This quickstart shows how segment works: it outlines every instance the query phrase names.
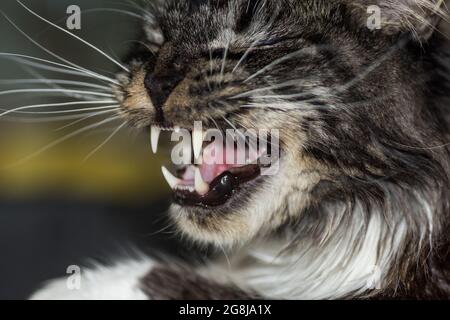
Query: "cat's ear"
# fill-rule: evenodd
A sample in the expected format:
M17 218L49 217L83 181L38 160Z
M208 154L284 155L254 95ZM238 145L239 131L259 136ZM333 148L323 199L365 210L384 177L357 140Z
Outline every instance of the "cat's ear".
M365 7L368 19L372 19L370 23L375 24L376 29L380 29L383 32L388 34L409 33L419 41L425 41L429 39L434 32L438 29L440 24L443 20L448 22L449 14L447 4L450 0L378 0L372 1L364 0L354 1L360 8ZM379 21L375 21L378 17Z

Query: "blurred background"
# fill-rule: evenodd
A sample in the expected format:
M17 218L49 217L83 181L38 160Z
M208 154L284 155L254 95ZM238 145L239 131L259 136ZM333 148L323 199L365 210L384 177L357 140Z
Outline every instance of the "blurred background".
M15 91L25 89L65 88L97 92L104 82L87 77L67 73L46 62L4 54L11 53L36 57L62 63L34 44L12 24L14 24L34 40L65 59L111 78L119 68L99 53L34 16L14 0L1 0L0 5L0 76L0 220L0 299L26 299L44 280L64 276L69 265L84 265L93 261L108 263L120 257L126 257L138 250L145 252L162 251L188 257L189 252L177 243L165 214L169 199L169 189L159 173L165 151L153 156L150 150L149 133L137 132L125 127L117 131L123 121L112 121L77 134L73 133L110 118L113 113L94 114L87 111L72 113L50 113L73 108L61 107L31 108L5 114L5 110L31 105L64 103L79 100L57 92ZM126 55L133 42L138 39L140 29L139 8L131 1L97 0L23 0L24 4L43 17L65 28L68 15L65 10L71 5L78 5L81 10L81 30L70 31L119 60ZM85 82L95 86L87 87L83 84L61 83L55 80ZM93 107L76 104L76 108ZM41 82L44 78L53 80L48 82Z

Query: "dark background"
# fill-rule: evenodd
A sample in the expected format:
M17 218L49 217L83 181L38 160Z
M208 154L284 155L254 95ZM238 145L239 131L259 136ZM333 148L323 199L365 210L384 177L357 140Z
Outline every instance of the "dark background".
M84 163L82 159L106 137L115 126L103 128L70 140L18 166L10 169L9 165L58 138L63 133L52 129L64 123L33 122L33 117L22 115L0 118L0 299L26 299L44 280L64 276L69 265L83 265L90 262L109 263L120 258L132 256L135 251L148 252L164 251L185 256L189 255L187 249L180 247L165 215L169 199L169 189L160 177L161 156L153 156L150 151L148 133L123 130L91 159ZM125 55L139 33L139 20L129 15L108 10L117 9L138 13L139 9L127 1L77 0L42 0L24 1L26 5L44 17L64 27L67 7L76 3L87 13L82 13L82 29L73 32L97 46L112 56L120 58ZM34 39L58 54L76 63L111 76L116 72L115 66L97 53L33 16L13 0L1 0L0 10ZM57 60L35 46L8 23L4 16L0 16L0 52L11 52L30 55L51 60ZM9 79L33 78L19 63L0 57L0 91L26 87L7 83ZM22 94L0 96L0 106L4 109L36 103L53 102L54 97ZM71 78L60 74L52 74L38 70L44 77L64 79ZM27 87L43 88L42 84Z

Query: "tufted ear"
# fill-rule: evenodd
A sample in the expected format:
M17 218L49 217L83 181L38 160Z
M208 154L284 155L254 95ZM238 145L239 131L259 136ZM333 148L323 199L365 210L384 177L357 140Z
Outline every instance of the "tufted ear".
M351 1L353 6L359 10L364 9L367 17L370 13L371 8L375 8L380 18L379 29L386 34L390 34L409 33L415 37L418 41L425 41L429 39L433 33L437 30L439 25L443 20L448 22L448 8L446 4L447 0L358 0Z

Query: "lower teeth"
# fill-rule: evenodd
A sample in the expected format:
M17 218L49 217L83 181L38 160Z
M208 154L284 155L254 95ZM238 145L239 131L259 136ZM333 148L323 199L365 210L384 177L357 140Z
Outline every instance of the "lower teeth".
M230 171L226 171L217 177L210 183L208 192L202 195L197 192L187 190L183 190L175 193L175 201L181 205L211 207L222 205L231 197L239 185L255 178L260 174L260 168L256 165L249 166L230 169Z

